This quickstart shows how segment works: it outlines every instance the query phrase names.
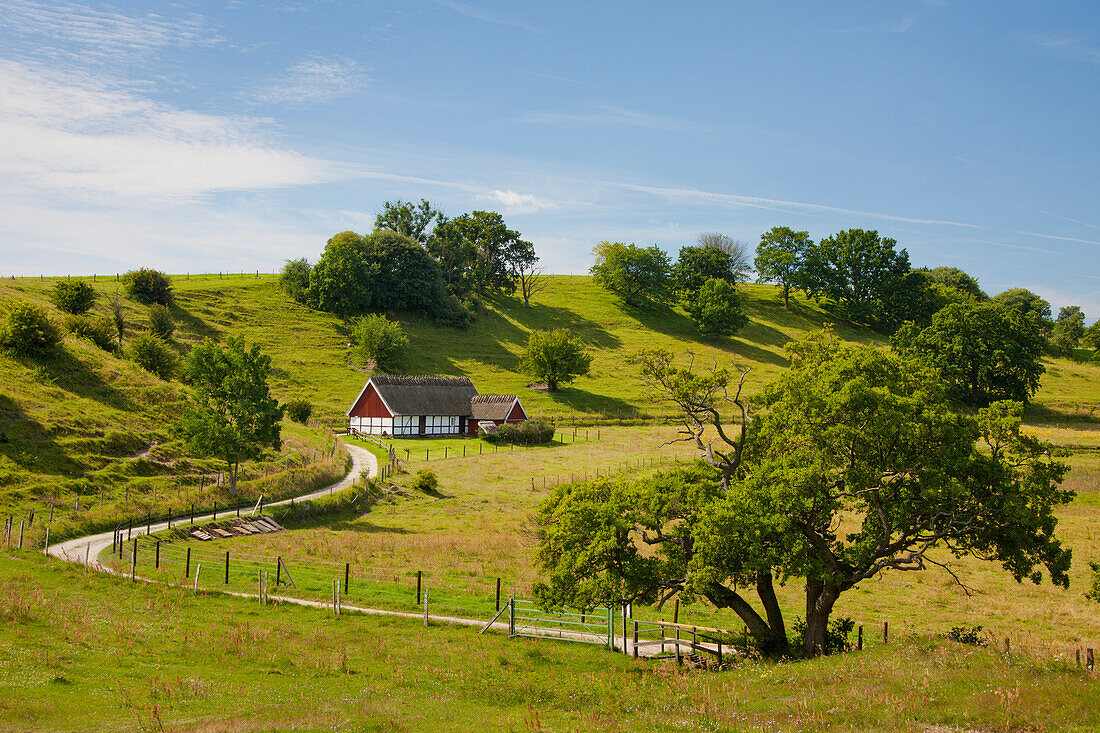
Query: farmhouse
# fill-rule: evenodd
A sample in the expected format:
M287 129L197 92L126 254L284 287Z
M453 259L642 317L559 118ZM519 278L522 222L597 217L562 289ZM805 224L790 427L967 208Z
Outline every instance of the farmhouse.
M479 421L490 421L497 425L527 420L527 415L516 395L479 395L471 381L464 377L424 376L400 376L377 374L370 378L347 412L350 432L376 435L399 436L477 435Z

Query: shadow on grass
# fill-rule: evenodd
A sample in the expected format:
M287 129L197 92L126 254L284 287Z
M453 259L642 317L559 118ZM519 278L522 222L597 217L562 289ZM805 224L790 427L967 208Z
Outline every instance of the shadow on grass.
M40 474L61 475L75 475L84 472L84 467L73 460L51 436L49 431L41 424L26 415L8 395L0 394L0 454L25 470Z
M621 340L595 321L579 316L576 312L566 308L534 303L529 307L523 307L521 299L496 296L486 299L496 310L530 330L552 330L560 328L566 328L587 343L600 348L612 349L621 346ZM520 340L515 343L526 342L526 333L512 326Z
M607 416L627 416L632 414L636 409L634 405L621 399L566 386L560 388L556 391L545 393L557 403L578 411L593 411L601 413Z
M36 381L49 383L57 387L80 397L96 401L115 409L127 411L135 408L125 396L66 348L58 347L48 355L37 357L18 357L22 364L34 372Z

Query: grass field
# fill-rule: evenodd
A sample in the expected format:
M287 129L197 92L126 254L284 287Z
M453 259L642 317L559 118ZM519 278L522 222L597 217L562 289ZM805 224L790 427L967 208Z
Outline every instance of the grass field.
M27 553L0 552L0 731L85 731L111 729L190 731L326 730L797 731L1094 730L1100 694L1097 678L1069 664L956 644L940 638L898 635L889 646L871 645L866 651L794 664L742 661L720 675L678 670L668 662L638 661L594 647L476 634L473 630L392 618L346 615L338 619L321 610L282 605L264 608L252 601L89 574Z

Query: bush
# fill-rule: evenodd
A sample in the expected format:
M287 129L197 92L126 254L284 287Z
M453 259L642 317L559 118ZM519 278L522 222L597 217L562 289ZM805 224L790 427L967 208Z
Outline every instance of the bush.
M68 316L65 322L66 330L76 336L91 340L98 347L109 352L115 351L116 346L114 324L109 317L92 318L84 315Z
M166 341L172 337L176 326L175 321L170 311L165 305L155 304L150 307L148 315L148 320L150 332L155 336Z
M1090 562L1089 565L1092 572L1092 581L1091 590L1086 593L1085 597L1100 604L1100 563L1094 562Z
M748 318L744 311L743 299L736 286L726 280L712 278L707 280L697 291L688 295L685 303L685 307L703 337L712 340L717 340L724 335L731 335L748 323Z
M964 644L984 647L988 644L988 640L982 633L983 627L980 625L976 626L954 626L946 635L949 640Z
M169 305L173 302L172 288L170 278L158 270L147 268L142 268L138 270L127 272L123 277L123 286L128 295L142 303L157 303L163 305Z
M372 361L376 371L389 372L398 368L402 352L409 342L404 330L396 323L391 321L382 315L372 315L354 320L352 327L352 337L356 345L355 353L360 362Z
M305 425L309 420L312 413L312 404L306 400L294 400L286 404L286 414L292 421Z
M26 300L21 300L11 306L6 316L4 324L0 328L0 348L23 354L39 354L47 352L61 342L62 334L50 319L44 309Z
M412 488L426 493L430 493L436 491L438 484L438 480L433 471L427 469L423 469L418 471L412 483Z
M575 377L589 374L592 357L586 352L582 341L565 328L560 328L552 331L532 331L520 359L520 369L526 373L543 380L546 384L549 391L555 391L559 385L573 381Z
M287 260L282 270L280 284L284 291L294 300L300 303L306 303L306 296L309 286L312 267L305 257L293 260Z
M855 622L850 618L835 618L830 621L826 634L825 648L819 651L826 655L838 652L845 652L851 650L851 645L848 641L848 637L855 627ZM806 629L804 619L798 618L795 623L793 629L795 636L795 642L792 646L802 647Z
M162 340L149 334L141 334L130 341L129 350L130 359L143 369L166 381L172 378L175 368L175 359L170 349Z
M51 295L52 302L61 310L74 315L80 315L86 313L93 305L97 296L96 291L85 281L81 279L63 280L57 282Z
M483 439L493 444L505 444L540 445L550 443L555 435L556 429L554 425L543 420L529 420L517 423L508 423L501 425L495 433L483 433Z

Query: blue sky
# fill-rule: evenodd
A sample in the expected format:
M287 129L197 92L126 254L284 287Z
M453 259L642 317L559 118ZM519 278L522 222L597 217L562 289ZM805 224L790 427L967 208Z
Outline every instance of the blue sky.
M848 227L876 228L908 249L914 265L956 265L976 275L988 292L1027 286L1058 305L1083 304L1090 320L1100 318L1100 7L1093 3L1000 2L510 3L440 0L377 2L80 3L0 0L0 274L115 272L146 264L175 272L277 269L287 257L317 257L329 235L345 230L369 231L383 200L428 198L452 215L476 209L496 209L530 240L551 272L584 272L594 243L604 239L660 245L673 253L705 231L719 231L753 243L774 224L806 229L817 239Z

